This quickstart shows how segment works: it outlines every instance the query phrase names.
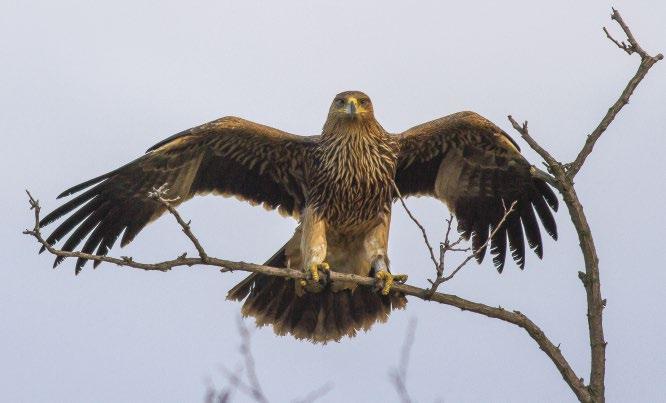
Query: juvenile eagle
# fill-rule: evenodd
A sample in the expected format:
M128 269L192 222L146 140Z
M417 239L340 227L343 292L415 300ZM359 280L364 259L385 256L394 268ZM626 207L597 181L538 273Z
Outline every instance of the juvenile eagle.
M255 317L258 325L272 324L275 332L322 343L353 335L360 329L368 329L375 321L385 321L392 309L405 307L405 295L389 290L395 276L389 273L387 246L392 204L396 197L394 182L403 196L426 195L441 199L457 217L459 232L471 241L478 261L483 261L486 241L504 213L505 203L517 202L515 209L490 241L494 264L501 273L505 262L507 243L518 266L525 267L525 241L542 258L542 241L537 216L550 236L557 238L556 225L550 209L557 210L558 200L547 184L531 175L530 166L513 140L497 126L474 112L460 112L420 125L396 135L388 133L375 119L370 98L360 91L338 93L333 101L320 136L302 137L235 117L225 117L173 135L150 148L146 154L119 168L64 191L59 198L86 190L43 218L43 226L71 213L46 239L52 245L70 233L61 249L71 251L86 239L81 251L105 256L122 232L121 247L131 242L142 228L165 213L164 205L146 197L150 190L166 183L169 187L168 197L183 202L196 195L212 193L236 197L289 215L300 221L294 235L265 265L298 268L310 274L307 282L253 273L229 292L228 299L245 301L242 314ZM324 282L326 270L374 276L383 287L379 291L346 283ZM85 259L76 260L76 273L85 265ZM63 259L58 256L53 267Z

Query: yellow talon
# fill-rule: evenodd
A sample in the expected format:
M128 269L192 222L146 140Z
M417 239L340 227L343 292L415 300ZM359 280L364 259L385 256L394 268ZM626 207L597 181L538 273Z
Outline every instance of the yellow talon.
M319 282L319 278L318 265L316 264L312 264L310 268L312 279L315 283Z
M393 275L387 271L383 270L378 272L377 272L375 276L377 280L383 281L383 287L381 291L382 295L388 295L394 283L395 282L404 283L407 279L407 275L403 274Z
M319 269L326 271L324 272L328 272L330 271L330 267L328 263L324 262L320 263L321 264L314 263L310 266L310 270L309 271L311 275L312 280L314 283L318 283L320 279L319 273ZM305 285L305 280L301 280L301 285Z

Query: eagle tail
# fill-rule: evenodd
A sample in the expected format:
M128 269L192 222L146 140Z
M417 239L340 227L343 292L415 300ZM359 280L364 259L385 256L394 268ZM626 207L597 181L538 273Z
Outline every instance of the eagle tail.
M386 296L368 287L360 286L353 290L346 289L333 292L329 285L319 293L306 292L300 296L296 293L295 280L256 273L253 273L230 290L226 299L240 301L245 300L242 309L242 315L254 317L258 326L272 325L274 332L279 335L291 334L298 339L306 339L314 343L326 343L330 341L338 341L345 336L354 337L359 330L367 330L376 322L386 322L392 309L403 309L407 302L404 294L396 293ZM264 264L275 267L286 267L286 260L283 248Z

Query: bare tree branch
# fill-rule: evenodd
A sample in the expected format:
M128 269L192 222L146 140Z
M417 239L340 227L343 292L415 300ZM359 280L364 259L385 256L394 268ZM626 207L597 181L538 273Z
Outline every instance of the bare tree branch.
M605 27L603 29L609 39L628 54L638 53L642 60L636 73L629 81L619 98L610 108L594 131L590 134L575 160L571 163L564 165L559 162L533 139L528 131L527 122L519 125L509 114L508 118L514 128L530 146L534 150L544 159L557 184L556 186L562 195L578 237L585 264L585 272L578 272L586 291L589 337L591 348L591 363L590 384L586 387L587 397L576 387L570 384L580 401L605 402L605 354L606 344L603 328L603 311L606 301L602 298L599 271L599 262L593 237L582 206L574 188L573 178L580 170L598 140L623 107L629 102L629 98L654 64L664 57L660 54L651 57L640 46L617 10L613 9L611 18L617 22L627 36L629 45L614 39Z
M587 390L582 382L576 375L558 348L548 339L540 328L524 315L517 311L508 311L502 308L496 308L474 302L452 295L437 292L432 293L427 289L420 288L405 284L394 283L392 290L425 300L435 301L440 303L514 324L526 330L528 334L550 358L572 389L581 391L579 396L586 396ZM307 274L303 271L287 268L279 268L248 263L231 261L208 256L206 260L181 256L175 259L156 263L143 263L135 261L129 257L117 258L95 255L79 252L62 251L54 247L43 239L39 225L40 217L40 204L28 191L30 207L34 210L35 222L32 230L25 230L24 234L32 236L52 254L58 256L83 258L91 260L112 263L119 266L145 270L168 271L175 267L200 265L217 267L222 271L237 270L260 273L275 276L297 279L306 279ZM331 271L330 276L331 281L352 282L363 286L376 287L376 279L369 277ZM240 380L237 384L241 390L246 389ZM582 401L591 401L588 397Z
M528 128L528 123L526 120L521 126L516 122L510 114L508 119L516 131L520 133L522 137L534 151L538 153L546 162L549 169L552 173L553 166L561 166L561 163L556 160L551 154L542 147L529 135ZM558 177L555 177L556 182Z
M415 217L406 204L395 182L393 182L394 189L404 209L410 218L420 230L425 244L429 252L431 260L435 266L436 274L435 280L427 279L431 286L429 289L430 294L435 293L438 287L444 282L451 280L475 255L472 251L453 271L450 275L444 277L444 268L445 256L448 251L461 252L466 252L471 250L471 248L456 248L455 246L461 242L464 238L460 237L455 242L451 243L449 239L453 217L451 216L447 221L447 228L444 241L440 245L439 261L435 257L433 249L428 237L424 226ZM514 209L517 201L513 201L511 205L507 210L506 205L504 214L486 241L478 250L484 250L490 244L491 240L504 223L509 215Z
M589 335L591 347L591 361L590 390L592 401L597 402L604 402L605 352L606 343L603 332L602 312L604 303L601 296L599 275L598 258L592 234L581 204L575 191L573 183L562 165L550 157L554 163L549 163L549 167L559 183L558 189L562 195L579 238L580 247L585 261L585 273L578 273L585 286L587 298ZM526 123L519 127L509 115L511 122L524 139L529 139L539 147L529 134ZM535 151L541 155L539 148L533 147Z
M663 59L663 55L660 53L655 56L649 55L637 42L634 36L629 28L623 20L619 12L613 8L611 18L619 24L627 37L629 44L628 46L623 42L620 43L611 36L605 27L602 28L607 37L621 49L630 55L636 53L641 57L641 61L635 74L629 81L620 95L618 99L609 109L598 125L588 137L583 147L574 161L566 165L568 175L572 178L578 173L586 159L589 156L598 140L625 105L629 103L629 100L634 91L647 74L654 64Z
M396 193L404 209L412 221L415 223L422 233L423 239L427 247L429 252L430 258L434 265L437 271L439 267L439 263L435 257L433 247L432 247L424 227L415 217L409 209L406 204L402 196L400 191L395 182L393 182L393 186Z
M625 51L630 55L634 53L639 54L641 58L652 58L638 43L635 38L633 34L629 28L626 24L618 11L614 7L612 10L611 19L617 22L627 37L629 43L629 47L623 41L620 43L611 36L605 26L603 30L606 34L608 38L612 41L621 49ZM660 60L664 57L660 54L656 55L657 60Z
M449 237L451 226L451 220L447 220L447 229L444 242L440 248L440 263L437 272L437 277L434 281L430 279L431 287L428 289L431 294L436 292L437 288L444 282L451 280L459 271L469 263L469 261L475 257L475 253L472 251L448 276L444 276L444 258L447 251L469 251L471 248L459 249L454 247L463 239L460 238L452 244L449 243ZM483 250L489 246L492 239L501 228L510 214L514 209L518 201L513 201L507 210L505 205L505 211L502 217L495 227L490 233L489 237L479 249L479 250Z
M174 199L169 199L165 198L166 194L168 191L167 184L164 184L158 188L153 188L153 191L148 193L148 198L158 201L163 204L174 217L182 229L182 230L191 241L198 252L200 258L205 261L208 257L204 249L197 238L192 232L190 226L191 222L185 222L172 204L174 202L178 200L178 198Z

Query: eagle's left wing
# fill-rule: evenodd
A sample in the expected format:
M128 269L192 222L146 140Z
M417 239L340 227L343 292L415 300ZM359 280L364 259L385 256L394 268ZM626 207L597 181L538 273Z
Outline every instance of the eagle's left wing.
M400 148L399 161L396 176L396 183L402 195L429 195L444 201L458 220L458 230L468 239L471 235L474 252L479 263L483 259L485 252L483 246L511 203L516 201L515 211L508 216L506 221L491 240L491 250L496 268L501 272L505 262L507 238L514 260L523 269L525 261L524 237L538 256L542 258L542 239L536 217L538 215L544 228L553 238L557 239L557 228L550 209L557 211L558 200L549 186L542 180L531 175L531 166L521 154L518 146L507 134L488 120L473 112L460 112L412 128L399 135Z

